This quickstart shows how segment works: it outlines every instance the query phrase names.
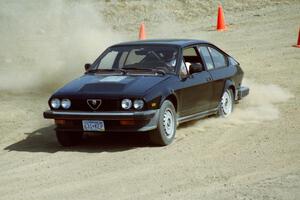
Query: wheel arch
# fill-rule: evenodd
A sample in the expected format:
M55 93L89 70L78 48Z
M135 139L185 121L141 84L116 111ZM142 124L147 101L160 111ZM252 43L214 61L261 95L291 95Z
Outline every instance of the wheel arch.
M160 105L161 106L164 101L167 100L171 101L173 103L176 113L178 110L178 99L176 94L175 93L171 93L167 95L163 98L162 99Z
M237 95L235 83L233 80L229 79L227 81L226 79L224 90L223 88L223 92L222 95L226 89L231 89L233 93L235 101L237 99Z

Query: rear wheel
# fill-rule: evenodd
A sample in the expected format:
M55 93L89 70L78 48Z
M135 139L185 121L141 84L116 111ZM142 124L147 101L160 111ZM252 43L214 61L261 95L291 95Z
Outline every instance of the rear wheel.
M218 115L222 117L227 117L232 113L234 104L234 97L233 93L231 89L226 89L223 94L219 105Z
M58 142L63 146L67 147L69 146L73 146L77 145L81 142L83 133L81 132L70 132L56 131L56 134Z
M151 142L157 145L164 146L170 144L174 139L176 131L177 121L176 112L174 106L171 101L168 100L164 101L160 109L159 117L157 127L158 128L150 133L150 138Z

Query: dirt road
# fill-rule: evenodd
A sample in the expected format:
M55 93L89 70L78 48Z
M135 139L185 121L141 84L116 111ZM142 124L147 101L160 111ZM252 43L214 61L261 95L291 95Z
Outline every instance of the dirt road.
M300 49L291 47L297 40L300 18L300 2L271 3L267 7L248 9L249 5L243 9L231 10L225 13L229 24L229 30L221 33L213 31L212 23L202 20L182 25L182 29L176 31L172 37L205 39L215 43L237 59L245 71L245 82L251 89L251 94L243 101L236 105L234 113L229 119L218 119L214 117L185 124L178 128L176 140L172 145L165 147L153 147L148 145L143 135L108 135L87 137L81 146L70 148L62 148L57 144L53 129L52 122L42 119L42 112L47 109L47 100L52 90L40 90L9 92L4 88L0 93L0 199L116 199L273 199L300 199L300 55ZM159 37L159 26L153 24L154 32L148 26L150 36ZM136 38L136 33L128 32L129 38ZM5 70L11 70L1 65L2 78ZM18 80L11 76L12 84Z

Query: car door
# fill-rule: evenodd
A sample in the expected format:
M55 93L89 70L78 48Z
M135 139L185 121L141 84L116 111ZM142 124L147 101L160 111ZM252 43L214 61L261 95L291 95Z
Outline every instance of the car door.
M189 74L189 64L197 63L204 64L196 47L189 47L184 50L181 66L181 71L186 69L186 78L181 79L180 86L179 94L181 102L180 116L185 116L206 111L207 111L210 105L210 102L212 98L212 91L211 76L209 72L205 70L199 73Z
M205 60L206 67L212 78L212 89L213 93L209 108L214 108L218 107L223 91L225 86L225 82L228 77L230 77L231 72L228 68L228 63L227 56L225 55L219 50L217 48L210 45L199 45L198 48L200 53L203 58L204 62Z

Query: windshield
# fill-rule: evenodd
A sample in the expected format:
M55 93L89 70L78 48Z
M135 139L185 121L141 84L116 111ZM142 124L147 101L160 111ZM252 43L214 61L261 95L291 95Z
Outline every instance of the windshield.
M100 59L96 60L94 64L93 63L93 68L99 70L112 70L116 69L133 70L163 70L166 72L175 72L176 65L178 56L178 49L174 47L170 46L162 46L146 45L144 46L132 46L114 47L110 48L104 52L104 54L100 56Z

